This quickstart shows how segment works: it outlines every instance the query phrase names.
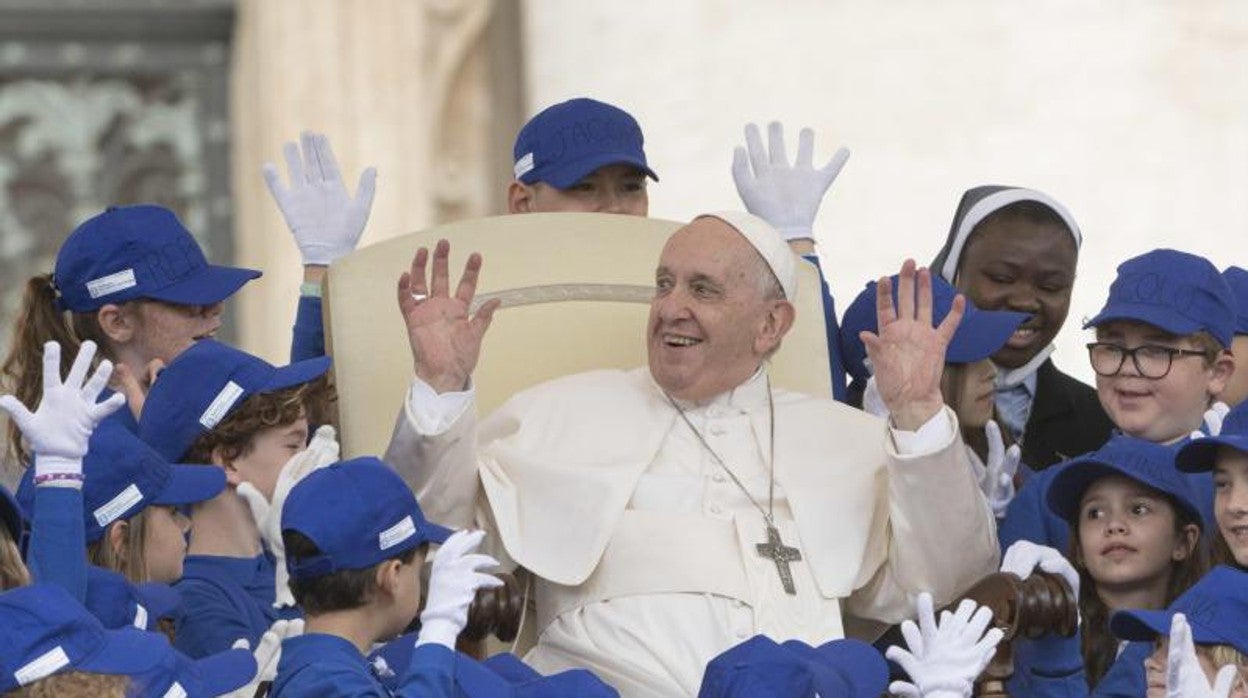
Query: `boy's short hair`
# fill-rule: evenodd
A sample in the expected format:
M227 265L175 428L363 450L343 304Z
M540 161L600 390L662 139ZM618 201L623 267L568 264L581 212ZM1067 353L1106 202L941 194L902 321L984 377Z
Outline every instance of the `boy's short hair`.
M289 585L297 605L309 616L363 607L371 601L376 591L376 569L383 562L363 569L344 569L322 576L303 579L291 579ZM318 556L322 552L311 539L295 530L287 530L282 532L287 558L297 562ZM417 547L408 549L393 558L403 564L412 564L417 553L427 554L428 542Z
M1193 335L1203 331L1213 337L1221 349L1229 348L1234 331L1236 316L1235 300L1231 289L1213 264L1203 257L1171 249L1156 249L1128 260L1119 265L1105 305L1097 315L1084 323L1084 328L1094 327L1116 320L1133 320L1153 326L1177 336Z

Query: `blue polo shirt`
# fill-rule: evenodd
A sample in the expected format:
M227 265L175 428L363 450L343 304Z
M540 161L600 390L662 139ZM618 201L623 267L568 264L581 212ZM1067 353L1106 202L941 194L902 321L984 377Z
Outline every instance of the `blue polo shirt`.
M182 614L177 625L175 644L178 650L193 658L200 658L230 649L235 641L241 638L246 638L254 649L263 633L277 620L302 617L295 608L273 609L275 596L273 560L264 554L253 558L241 558L214 556L186 556L183 568L183 576L173 587L182 597Z
M390 696L432 698L455 696L455 652L441 645L427 644L413 649L411 662L395 690L391 692L375 678L366 659L355 646L342 637L318 633L308 633L284 641L275 679L269 695L274 698L281 696L292 698L344 697L355 698L369 697L386 698Z

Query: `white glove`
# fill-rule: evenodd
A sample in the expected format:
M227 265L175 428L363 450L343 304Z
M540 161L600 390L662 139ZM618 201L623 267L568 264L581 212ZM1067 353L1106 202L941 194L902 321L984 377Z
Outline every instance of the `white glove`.
M1007 507L1015 496L1014 477L1018 470L1021 457L1021 449L1016 443L1005 450L1000 429L995 420L989 420L984 428L988 446L988 457L985 474L979 485L998 519L1004 517Z
M787 241L813 237L812 227L822 199L850 156L850 150L841 147L825 166L816 170L813 166L814 133L807 127L800 132L796 161L790 166L786 153L783 124L773 121L769 126L769 155L764 152L758 128L754 123L745 126L746 147L735 148L732 171L737 190L748 211L764 219L779 231Z
M479 588L492 588L502 586L502 580L479 570L498 566L498 561L487 555L475 553L485 536L485 532L461 530L450 536L435 553L432 564L426 606L420 617L422 627L415 645L440 644L453 650L457 638L467 623L468 610Z
M354 199L349 196L327 138L321 134L305 132L301 135L302 155L295 143L286 143L283 148L291 182L289 189L282 184L276 166L267 162L263 168L263 174L269 189L295 239L305 265L327 265L350 253L355 249L369 216L375 189L376 169L368 166L361 174Z
M969 698L975 680L990 662L1004 633L996 627L985 631L992 619L992 611L965 598L953 613L944 610L937 625L931 595L925 592L918 595L916 607L919 624L907 619L901 627L908 650L892 645L886 652L886 657L901 666L911 678L910 682L897 681L890 684L889 689L892 694L909 698Z
M1029 578L1036 568L1049 573L1060 575L1069 585L1076 599L1080 595L1080 578L1068 559L1057 550L1053 548L1036 544L1030 541L1020 540L1009 547L1004 554L1000 571L1012 573L1022 579Z
M275 485L272 503L250 482L242 482L236 488L236 493L246 501L266 546L274 557L275 575L275 608L296 605L289 587L289 576L285 562L285 551L281 533L281 515L284 502L295 485L314 471L336 462L339 458L339 448L334 427L325 425L318 428L307 448L294 456L282 467Z
M1225 402L1217 401L1212 404L1210 408L1204 414L1203 418L1204 430L1195 430L1191 432L1190 439L1198 439L1207 436L1219 436L1221 431L1224 419L1231 409Z
M1212 687L1208 681L1197 657L1190 627L1183 613L1176 613L1172 620L1169 639L1166 684L1168 698L1228 698L1238 673L1238 668L1234 665L1222 666L1217 673Z
M61 348L58 342L51 341L44 344L43 363L43 391L37 409L33 413L13 395L0 396L0 408L10 416L28 442L33 453L36 483L42 483L81 486L83 457L87 454L90 437L99 422L125 405L125 397L118 392L102 402L96 402L112 374L113 363L105 359L88 379L87 375L96 352L96 344L91 341L83 342L64 382L61 378Z
M253 698L256 694L260 684L274 680L281 655L281 645L284 640L302 635L304 631L304 619L294 619L292 620L278 620L262 635L253 654L257 665L257 674L248 684L222 696L222 698ZM250 649L250 644L247 639L241 638L233 643L232 649Z

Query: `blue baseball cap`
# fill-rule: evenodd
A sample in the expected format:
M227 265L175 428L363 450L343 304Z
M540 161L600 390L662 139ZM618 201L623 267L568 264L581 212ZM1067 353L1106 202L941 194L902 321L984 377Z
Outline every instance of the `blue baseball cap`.
M208 500L218 495L226 486L225 472L219 467L201 465L171 464L116 420L105 420L99 424L88 441L88 451L83 461L84 532L87 544L98 541L112 522L129 518L151 505L182 506ZM36 488L33 481L33 467L23 474L17 495L29 518L33 520Z
M190 698L215 698L247 685L255 678L258 668L252 652L247 649L231 649L193 660L167 644L160 662L154 669L133 678L130 695Z
M1248 653L1248 573L1224 566L1214 568L1180 596L1166 610L1127 610L1114 613L1110 621L1111 632L1119 639L1134 641L1150 641L1160 636L1169 636L1172 617L1177 613L1182 613L1187 617L1194 643L1228 645L1243 653Z
M1197 255L1169 249L1157 249L1128 260L1119 265L1105 305L1097 315L1083 324L1084 330L1115 320L1132 320L1142 322L1176 335L1189 335L1204 329L1224 346L1229 348L1236 323L1236 303L1230 287L1210 261Z
M311 540L321 552L317 555L297 560L287 556L286 565L292 579L307 579L327 575L340 570L364 569L396 557L427 542L441 544L452 534L450 530L427 521L410 489L398 474L376 457L367 456L339 462L313 472L293 488L281 511L281 527L283 531L297 531Z
M643 134L636 120L622 109L593 99L577 98L548 107L530 119L522 128L517 136L513 150L515 179L527 184L544 182L559 189L567 189L601 167L616 164L631 165L656 181L658 177L648 165L643 148Z
M990 357L1005 345L1012 333L1028 318L1029 314L1010 311L988 311L979 309L967 298L964 315L946 351L946 363L955 364L973 363ZM866 378L869 374L864 361L867 357L865 347L858 336L861 331L877 332L877 283L872 280L847 308L841 325L840 342L847 370L853 378ZM958 292L951 284L938 276L932 274L932 322L935 327L948 315ZM891 278L895 308L898 276L894 274Z
M1108 475L1122 475L1171 496L1177 505L1188 514L1191 520L1203 529L1204 521L1196 497L1185 478L1175 467L1175 449L1128 435L1117 434L1097 450L1072 459L1059 466L1059 470L1049 483L1045 498L1050 511L1064 520L1071 521L1078 516L1083 495L1094 482Z
M83 605L108 629L132 627L142 630L157 630L161 618L174 618L178 612L181 604L180 594L169 585L157 583L133 584L121 574L93 565L88 565L86 594Z
M1199 472L1210 471L1214 468L1219 449L1225 446L1248 454L1248 400L1231 409L1224 418L1219 436L1204 436L1190 440L1177 452L1176 463L1178 469L1187 472Z
M730 649L711 660L706 667L698 698L759 697L771 696L788 698L794 696L879 696L887 686L888 670L884 658L869 645L851 640L834 641L816 648L797 641L788 641L782 645L763 635L758 635Z
M154 669L169 650L168 640L161 635L131 628L108 630L67 592L57 585L45 583L15 588L0 594L0 692L6 692L66 670L115 675L136 676Z
M147 396L139 423L139 436L159 453L170 460L179 460L202 433L212 429L250 395L269 393L309 382L324 375L330 367L330 357L319 357L276 367L257 357L215 340L202 339L182 353L160 372Z
M1230 266L1222 272L1222 276L1231 290L1235 300L1236 312L1236 320L1234 333L1238 335L1248 334L1248 270L1234 266Z
M59 294L58 307L62 310L90 312L110 303L119 303L139 298L152 299L180 305L213 305L233 295L247 282L261 276L261 271L209 264L198 244L172 211L159 205L113 206L80 224L69 236L58 251L53 278Z
M0 484L0 520L14 543L21 547L25 531L23 511L16 498L7 488Z

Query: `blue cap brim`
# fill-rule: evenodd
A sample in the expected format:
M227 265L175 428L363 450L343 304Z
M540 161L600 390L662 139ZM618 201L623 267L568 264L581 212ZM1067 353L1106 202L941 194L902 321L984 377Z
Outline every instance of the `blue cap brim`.
M157 505L174 506L198 503L211 499L223 491L226 485L226 478L224 470L216 466L175 464L170 466L171 470L169 479L162 491L152 498L151 503Z
M1181 609L1163 609L1161 610L1127 610L1116 612L1111 616L1110 627L1112 634L1122 640L1149 642L1160 636L1168 637L1172 620L1175 614L1181 612ZM1188 624L1191 629L1193 642L1199 644L1232 644L1232 641L1211 632L1207 626L1188 618Z
M221 695L235 690L249 683L257 674L257 664L251 651L244 649L231 649L193 661L201 682L200 688L204 690L204 695Z
M424 520L420 528L421 534L425 541L441 545L455 532L453 530Z
M268 379L255 391L261 393L267 393L307 383L324 375L330 368L332 361L330 357L324 356L292 363L286 366L278 367Z
M964 317L949 345L946 354L946 363L962 364L976 362L990 357L1002 348L1016 329L1031 316L1027 314L1009 311L982 311L978 310Z
M149 615L149 627L155 626L155 621L161 618L173 618L181 606L182 602L181 596L177 590L167 584L152 582L133 585L135 596L147 611Z
M1191 334L1203 329L1200 323L1171 310L1153 305L1122 303L1112 303L1094 317L1083 324L1084 330L1117 320L1131 320L1148 324L1175 335Z
M1219 449L1226 447L1234 449L1248 454L1248 436L1240 435L1222 435L1214 437L1204 437L1193 440L1181 448L1176 457L1176 467L1180 470L1186 472L1204 472L1213 470Z
M1187 513L1191 520L1203 527L1205 520L1201 512L1183 498L1170 493L1165 483L1156 482L1139 471L1129 470L1107 461L1095 460L1090 457L1075 458L1060 466L1060 470L1049 483L1045 498L1049 510L1065 521L1073 521L1079 513L1083 494L1097 480L1108 475L1118 475L1140 483L1169 495L1174 502Z
M657 174L643 161L629 154L623 153L599 153L592 156L566 163L559 163L555 173L534 170L524 176L521 180L530 183L537 181L544 182L558 189L568 189L602 167L619 164L634 167L655 181L659 180Z
M144 297L180 305L211 305L224 301L235 293L248 282L261 276L262 272L250 269L215 265L209 265L192 275L160 289L145 293Z
M130 627L104 631L105 641L99 650L73 665L74 670L85 672L132 676L149 672L160 665L170 651L168 640L162 635Z

